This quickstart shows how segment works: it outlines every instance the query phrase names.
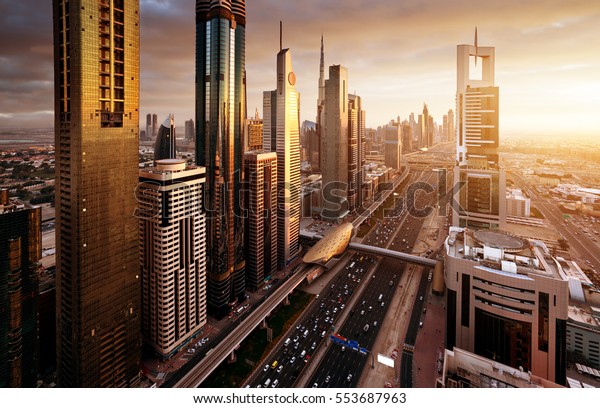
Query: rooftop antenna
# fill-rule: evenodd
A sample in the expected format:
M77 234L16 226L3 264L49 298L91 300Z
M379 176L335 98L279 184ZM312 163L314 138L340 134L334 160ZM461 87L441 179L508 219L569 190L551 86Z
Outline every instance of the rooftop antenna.
M282 22L280 19L280 52L283 48L282 43Z
M477 31L477 25L475 28L475 36L474 40L475 52L475 66L477 66L478 52L478 48Z

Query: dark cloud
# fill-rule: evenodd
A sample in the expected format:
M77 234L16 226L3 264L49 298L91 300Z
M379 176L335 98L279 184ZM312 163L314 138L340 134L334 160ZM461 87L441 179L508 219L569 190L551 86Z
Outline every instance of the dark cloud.
M396 116L406 117L410 112L419 110L426 101L437 120L454 105L456 44L473 42L474 26L478 27L480 44L496 46L496 81L502 87L501 109L503 129L511 126L511 112L530 111L543 88L554 88L557 100L545 98L544 105L555 104L558 109L571 110L571 100L563 98L570 84L585 93L583 82L598 90L597 72L600 68L600 55L592 50L600 37L600 3L586 0L535 0L524 2L520 0L491 1L479 0L430 1L416 0L247 0L247 37L246 64L248 80L248 109L252 114L256 106L262 112L262 92L275 87L275 65L279 42L279 20L284 21L283 45L291 49L298 90L301 94L302 119L315 120L320 37L325 36L326 65L341 64L349 68L349 89L362 95L369 126L376 126ZM141 48L140 114L156 113L161 117L174 112L178 126L194 115L195 6L194 0L140 0ZM43 112L52 111L52 13L50 0L0 0L0 127L5 125L7 114L19 119L27 117L26 112L39 112L31 118L47 117ZM591 98L588 109L599 111L598 100Z

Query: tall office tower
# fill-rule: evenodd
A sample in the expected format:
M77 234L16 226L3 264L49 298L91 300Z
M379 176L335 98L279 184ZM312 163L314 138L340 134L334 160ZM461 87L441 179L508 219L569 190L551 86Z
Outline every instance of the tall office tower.
M366 113L362 108L362 100L360 96L348 94L348 100L349 104L348 111L349 122L348 127L349 148L348 153L348 169L349 189L348 198L350 206L350 211L354 211L362 206L364 175L363 167L365 163L365 129ZM351 200L352 195L355 197Z
M241 209L242 198L241 179L243 152L243 132L246 116L245 87L245 29L246 21L244 0L196 0L196 164L206 167L207 246L208 294L208 312L218 318L228 315L230 303L243 299L245 290L244 225Z
M190 120L185 121L185 139L188 141L193 141L195 137L195 131L194 120L192 119L188 119Z
M139 185L136 191L138 202L137 215L139 219L139 245L142 291L142 333L144 342L163 358L169 358L194 337L206 325L206 222L203 204L203 188L205 181L205 168L195 166L186 166L186 161L179 159L156 160L156 167L139 171Z
M172 159L176 158L176 139L175 134L174 115L170 113L160 127L156 138L154 150L154 162L163 159Z
M311 169L314 173L314 171L319 168L319 141L316 122L306 120L302 122L300 133L301 144L306 148L307 161L311 164Z
M318 87L317 114L316 121L316 129L318 144L316 147L316 158L313 162L313 171L320 171L322 139L324 135L323 129L324 123L325 88L325 76L324 53L324 47L323 34L321 37L320 64Z
M447 287L446 328L446 349L457 347L518 369L522 367L525 372L530 371L535 375L565 386L566 380L567 330L569 291L569 281L559 261L554 257L542 241L529 240L499 231L479 230L451 227L445 243L445 282Z
M428 109L427 104L424 104L423 113L418 116L418 126L419 148L428 148L433 146L433 131L434 133L433 124L433 120L429 113Z
M299 95L295 88L296 78L292 68L290 49L281 49L277 56L277 90L264 92L263 103L263 114L264 118L263 133L263 142L265 151L273 151L277 153L278 207L277 221L278 225L277 235L278 239L278 267L282 268L298 255L299 247L300 199L300 156L299 133Z
M467 45L457 45L457 84L456 105L457 119L456 162L454 174L455 198L455 207L453 213L453 225L461 227L480 228L503 228L506 221L506 184L504 170L500 167L498 154L499 138L498 120L499 114L499 89L494 84L495 48ZM481 76L474 66L470 66L471 62L479 64Z
M157 135L158 131L158 118L157 114L153 114L152 117L152 136L154 139Z
M248 129L247 135L248 135L247 145L245 146L244 151L248 151L261 150L263 146L263 120L259 116L258 109L256 109L254 118L250 118L247 123Z
M140 368L140 283L139 279L137 221L133 215L136 207L134 192L138 179L139 77L139 0L54 0L55 101L57 290L57 364L58 384L63 387L117 387L138 385Z
M441 140L439 141L444 142L449 140L448 130L449 132L448 123L448 117L447 115L443 115L443 121L441 131Z
M448 137L447 141L454 141L455 139L455 121L454 114L453 110L449 110L447 115L448 119Z
M256 291L264 285L265 278L277 271L278 244L277 239L277 153L258 150L244 153L244 170L246 186L245 202L248 213L245 226L246 274L247 287L252 291Z
M406 120L402 122L401 127L402 152L402 154L406 154L412 151L413 135L413 129L411 126L409 121Z
M4 189L0 191L0 388L37 387L38 367L40 358L38 338L38 310L39 294L38 261L41 257L41 209L17 202L11 202L8 198L8 190Z
M409 123L412 129L413 137L413 148L419 148L419 135L420 133L418 125L416 121L415 122L415 117L414 113L411 112L410 116L409 117Z
M400 170L401 166L402 145L401 136L401 130L400 126L389 124L384 127L385 141L385 150L384 154L385 160L385 165L392 168L396 170Z
M348 69L339 65L331 65L329 69L329 77L325 82L325 101L323 113L323 125L322 129L320 166L322 175L322 192L323 198L322 217L326 219L336 221L340 220L349 213L349 205L347 197L347 192L349 184L348 173Z
M147 113L146 118L145 137L149 140L151 140L152 130L152 115Z

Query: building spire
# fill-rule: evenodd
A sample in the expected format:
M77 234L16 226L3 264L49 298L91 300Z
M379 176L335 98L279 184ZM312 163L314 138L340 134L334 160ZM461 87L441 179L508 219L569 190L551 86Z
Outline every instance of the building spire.
M284 50L283 49L282 42L282 22L280 19L280 51Z
M321 41L320 64L319 87L318 101L318 105L321 105L323 103L324 99L325 77L324 79L324 48L323 33L321 36Z
M475 66L477 66L478 52L478 47L477 30L477 25L475 28L474 47L475 45Z

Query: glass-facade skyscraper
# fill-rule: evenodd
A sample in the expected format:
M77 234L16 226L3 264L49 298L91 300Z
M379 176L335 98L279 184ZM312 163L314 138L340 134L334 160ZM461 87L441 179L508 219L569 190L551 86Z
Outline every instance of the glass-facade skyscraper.
M245 85L245 0L196 0L196 163L206 168L207 254L208 289L208 313L218 318L225 316L229 311L231 303L244 296L245 284L244 236L244 220L241 213L241 182L243 151L243 130L246 117Z
M64 387L136 387L140 379L140 288L138 254L138 223L134 215L136 204L134 192L138 179L139 81L139 0L53 0L54 28L56 189L57 364L58 385Z

